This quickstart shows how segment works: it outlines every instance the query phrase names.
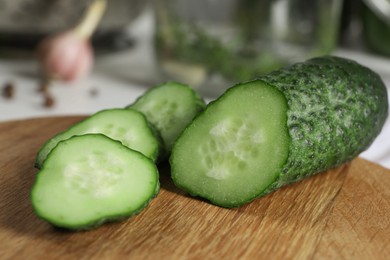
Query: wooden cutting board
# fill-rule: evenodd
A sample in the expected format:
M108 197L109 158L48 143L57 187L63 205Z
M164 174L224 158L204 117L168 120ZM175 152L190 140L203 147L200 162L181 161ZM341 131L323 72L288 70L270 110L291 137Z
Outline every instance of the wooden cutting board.
M390 259L390 171L377 165L361 159L355 159L352 163L307 179L301 182L281 189L265 197L258 199L243 207L235 209L224 209L188 196L173 186L166 167L161 167L161 191L157 198L139 215L121 222L106 224L98 229L82 232L72 232L56 229L35 216L29 203L29 193L37 171L33 167L34 157L40 146L50 137L82 119L82 117L55 117L0 123L0 259L257 259L261 258L282 259L345 259Z

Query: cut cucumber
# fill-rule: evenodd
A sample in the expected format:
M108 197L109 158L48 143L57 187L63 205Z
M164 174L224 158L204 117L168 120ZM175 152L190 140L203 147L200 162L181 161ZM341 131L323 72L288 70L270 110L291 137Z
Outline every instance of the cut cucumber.
M129 109L110 109L100 111L66 130L47 141L38 153L35 164L39 169L51 150L56 146L58 142L65 140L75 135L81 135L89 133L101 133L115 140L121 141L122 144L130 148L138 151L155 161L158 157L160 151L162 147L161 141L158 134L148 122L143 114L135 110Z
M61 142L54 148L45 161L41 170L38 174L31 193L31 199L32 205L37 215L55 226L78 230L93 228L105 222L121 219L138 213L147 206L151 199L157 195L159 188L158 172L156 166L151 160L140 153L123 146L119 141L115 141L101 134L87 134L82 136L76 136Z
M168 82L157 86L149 90L132 104L127 107L143 112L147 118L156 128L160 133L164 143L166 151L170 152L174 142L186 126L191 122L193 118L203 110L205 106L204 100L189 86L174 82Z
M193 195L202 197L221 207L234 207L243 205L257 197L273 191L285 185L322 171L335 167L354 158L368 147L380 132L388 114L388 104L386 87L378 75L367 68L347 59L329 56L314 59L281 69L251 82L239 84L231 88L215 101L210 103L206 108L183 132L174 145L170 159L172 179L176 185Z
M287 118L286 114L287 106L284 96L276 89L261 82L252 82L232 89L216 101L209 104L205 111L191 123L177 141L172 152L171 159L172 177L176 185L194 195L198 195L207 199L218 205L229 207L242 204L258 196L259 192L267 188L268 184L275 181L288 155L288 144L289 140L286 126Z

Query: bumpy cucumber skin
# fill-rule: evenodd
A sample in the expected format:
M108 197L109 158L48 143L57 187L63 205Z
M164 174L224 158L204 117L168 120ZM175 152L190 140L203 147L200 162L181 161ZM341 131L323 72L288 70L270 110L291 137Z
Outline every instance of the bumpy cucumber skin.
M144 113L146 112L142 108L142 103L146 101L149 97L149 94L162 89L167 88L173 88L182 89L191 94L194 107L194 115L188 115L188 119L180 118L180 121L185 120L189 121L185 123L190 123L197 115L205 109L206 105L204 99L200 97L198 93L189 86L178 82L173 81L169 81L160 84L148 90L131 104L125 107L129 109L134 109ZM154 128L159 132L164 144L165 150L165 154L160 157L164 158L171 152L173 143L171 140L167 140L162 132L152 118L149 118L147 114L145 115L149 122L155 126ZM170 118L171 122L169 125L173 127L178 127L174 120L179 120L174 118ZM177 137L179 136L183 129L179 129L177 132ZM172 101L180 101L176 99Z
M296 182L310 176L338 166L350 161L363 151L369 147L381 130L388 115L388 103L386 87L380 77L374 72L351 60L332 56L326 56L313 59L284 68L249 82L237 84L229 89L220 97L208 105L223 101L224 96L229 94L232 88L241 87L247 83L272 86L282 93L287 103L287 122L286 129L289 137L288 146L288 155L280 169L280 173L272 183L255 197L244 200L238 204L216 204L211 196L202 197L219 206L229 208L241 206L257 198L272 192L285 185ZM186 191L193 196L199 196L191 187L183 186L175 180L175 176L172 176L174 182L177 187ZM170 157L171 166L175 163L175 152ZM199 116L209 112L207 108Z
M78 138L82 137L89 136L93 138L100 138L102 137L108 139L112 142L118 143L122 148L130 150L145 160L151 161L150 165L155 168L156 176L156 187L154 192L151 196L149 200L147 201L137 209L132 211L127 214L107 216L103 218L91 220L90 222L84 223L81 225L70 225L57 220L49 218L42 213L34 207L34 191L37 187L38 179L42 177L39 173L36 175L36 179L31 190L30 196L30 200L33 206L33 209L36 216L45 221L46 221L56 227L76 231L84 231L94 229L104 224L104 223L113 222L124 220L132 217L138 214L143 211L158 194L160 190L160 186L158 170L156 166L151 159L139 152L122 145L120 141L114 140L102 134L88 134L81 136L75 136L71 137L72 141ZM49 156L52 152L63 144L65 145L70 139L59 141L59 143L53 149ZM48 163L45 161L42 166L41 171L45 170L45 165Z
M333 168L350 161L363 151L369 147L381 130L388 115L388 102L386 86L378 75L369 69L351 60L333 56L316 58L281 69L260 78L264 81L280 90L284 95L288 103L287 126L291 139L288 158L278 179L267 188L261 195L269 193L287 184L295 182L314 174Z
M42 166L47 155L50 151L46 154L46 149L51 146L55 147L57 143L57 139L61 137L65 132L69 131L88 120L92 117L101 113L109 111L125 111L125 109L119 108L114 108L112 109L108 109L99 111L85 119L84 119L77 123L73 125L64 131L57 134L45 142L43 146L39 150L35 159L34 165L37 169L41 169ZM153 154L147 155L154 161L158 161L160 154L163 150L163 141L158 130L156 130L154 126L148 121L144 114L134 109L129 109L139 114L140 117L142 117L146 125L150 131L151 137L152 135L156 139L156 143L157 147Z

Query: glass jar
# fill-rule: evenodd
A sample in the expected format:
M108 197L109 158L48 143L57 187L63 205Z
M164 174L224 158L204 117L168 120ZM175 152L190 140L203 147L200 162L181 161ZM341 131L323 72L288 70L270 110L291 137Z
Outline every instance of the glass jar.
M390 0L363 0L364 4L362 7L363 36L366 44L369 49L378 54L384 55L390 57Z
M156 28L155 41L158 64L167 79L180 81L192 85L205 95L216 96L236 82L250 80L285 65L312 57L330 53L333 49L337 40L340 12L342 0L196 0L155 0Z

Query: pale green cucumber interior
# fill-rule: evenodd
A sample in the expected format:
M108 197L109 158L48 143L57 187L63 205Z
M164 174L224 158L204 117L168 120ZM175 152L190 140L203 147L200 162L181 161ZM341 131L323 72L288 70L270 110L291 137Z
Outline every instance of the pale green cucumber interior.
M40 166L43 162L49 153L60 141L65 140L75 135L81 135L89 133L100 133L120 142L126 146L142 153L153 160L157 159L159 147L159 142L158 140L150 128L144 116L138 111L126 109L110 109L108 110L104 110L97 113L50 139L39 152L37 158L37 165Z
M32 202L37 214L50 222L63 227L78 228L107 218L130 215L135 211L142 208L155 194L158 183L157 171L152 161L141 154L131 150L112 140L102 135L85 135L72 138L61 142L50 154L38 175L32 191Z
M172 82L157 87L148 92L129 107L144 113L149 121L158 129L163 139L167 150L170 151L173 143L185 127L199 111L203 101L198 97L190 87Z
M261 81L254 81L232 88L220 98L208 106L204 112L193 121L180 137L174 147L171 159L172 177L176 185L195 195L205 198L218 205L229 207L238 206L256 197L276 180L288 155L289 137L287 127L287 103L281 92Z

